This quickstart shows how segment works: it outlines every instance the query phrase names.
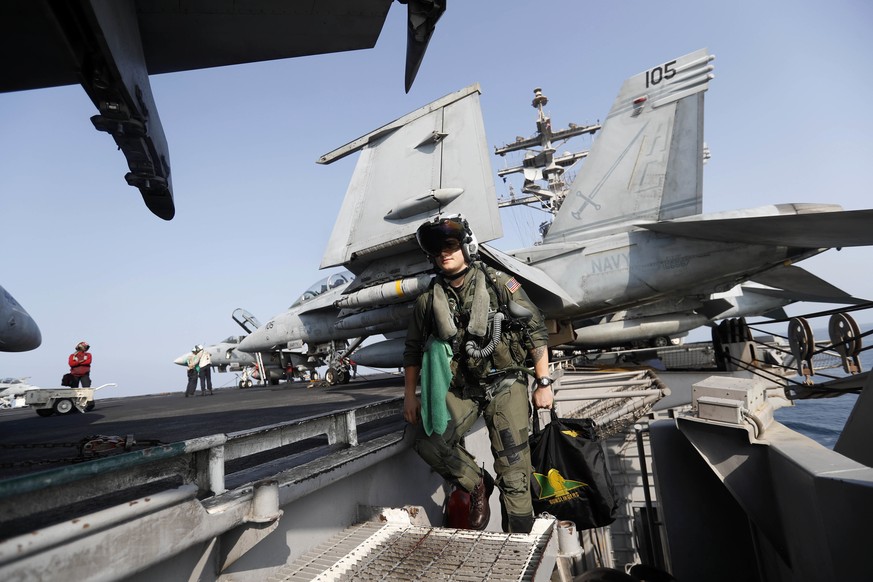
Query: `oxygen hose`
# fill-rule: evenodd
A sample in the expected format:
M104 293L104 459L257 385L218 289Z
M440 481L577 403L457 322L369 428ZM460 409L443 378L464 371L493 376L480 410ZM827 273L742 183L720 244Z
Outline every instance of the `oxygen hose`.
M500 312L496 312L493 319L492 337L491 341L484 347L480 349L476 347L475 340L469 340L465 345L466 354L470 357L481 359L490 356L494 351L501 338L502 332L502 321L504 318L504 314Z

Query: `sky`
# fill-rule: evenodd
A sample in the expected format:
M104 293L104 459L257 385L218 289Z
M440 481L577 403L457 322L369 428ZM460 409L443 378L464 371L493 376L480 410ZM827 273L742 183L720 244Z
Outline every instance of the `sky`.
M315 163L319 156L440 97L476 82L482 86L481 102L489 146L497 146L534 133L533 89L541 86L554 129L603 120L625 78L705 46L715 55L715 77L706 95L705 140L713 154L704 171L704 213L792 202L838 203L846 209L873 208L873 67L873 5L865 0L737 2L732 3L550 0L492 2L468 0L448 2L410 93L403 93L406 6L394 3L375 49L152 76L150 82L170 148L176 211L173 221L162 221L147 210L138 191L123 181L128 166L109 135L96 131L88 119L97 112L79 86L0 94L0 209L3 227L0 282L40 324L43 345L28 353L0 353L0 376L27 377L38 386L58 386L76 342L87 340L93 348L92 383L117 383L105 397L184 390L185 372L171 362L197 343L213 343L243 332L230 317L241 306L265 321L287 308L310 284L328 274L317 269L357 159L354 155L324 167ZM873 249L849 248L829 251L800 265L854 295L873 299ZM503 212L504 238L493 243L504 251L534 243L543 212L517 209ZM495 175L507 162L494 155L492 162L498 196L508 195L508 185ZM233 384L234 374L213 374L215 385ZM567 149L585 149L591 145L578 137ZM810 310L803 304L787 308L792 316Z

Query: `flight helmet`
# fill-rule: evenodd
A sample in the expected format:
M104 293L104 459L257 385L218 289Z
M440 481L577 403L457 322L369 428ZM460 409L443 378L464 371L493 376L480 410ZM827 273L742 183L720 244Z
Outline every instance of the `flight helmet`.
M75 347L76 351L86 351L90 349L90 348L89 344L85 341L81 341Z
M461 214L442 216L438 216L422 224L416 231L416 240L423 251L431 258L437 257L446 245L447 239L454 239L460 242L464 258L468 264L478 258L478 242L467 221Z

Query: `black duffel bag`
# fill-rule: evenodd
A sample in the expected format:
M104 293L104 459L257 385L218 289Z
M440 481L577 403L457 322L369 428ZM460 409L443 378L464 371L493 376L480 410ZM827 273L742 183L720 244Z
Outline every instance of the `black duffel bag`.
M578 530L604 526L613 522L617 516L618 501L601 444L595 437L594 425L591 419L559 419L553 409L551 422L529 438L533 470L531 477L531 495L535 514L546 512L561 520L574 521Z

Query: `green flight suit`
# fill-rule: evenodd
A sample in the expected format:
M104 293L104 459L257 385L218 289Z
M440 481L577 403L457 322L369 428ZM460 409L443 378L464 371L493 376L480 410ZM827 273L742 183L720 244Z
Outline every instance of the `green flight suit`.
M513 278L475 262L460 289L455 289L439 276L434 284L443 286L458 332L451 344L453 379L445 399L450 418L444 433L427 435L419 423L414 447L419 455L444 478L470 491L479 483L481 470L473 456L462 447L461 440L479 416L483 415L489 433L497 485L501 492L501 502L511 525L514 518L527 518L533 514L529 488L531 466L528 442L530 409L527 374L509 368L525 366L529 350L547 345L548 335L540 312ZM483 269L491 282L487 285L490 311L494 311L512 301L534 314L521 330L505 331L493 354L483 360L468 357L464 352L464 345L469 338L466 329L473 298L474 269ZM408 330L404 355L404 366L421 366L424 346L434 327L432 288L417 299ZM490 341L490 332L483 343ZM507 322L504 328L513 327Z

